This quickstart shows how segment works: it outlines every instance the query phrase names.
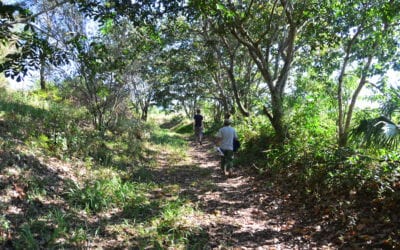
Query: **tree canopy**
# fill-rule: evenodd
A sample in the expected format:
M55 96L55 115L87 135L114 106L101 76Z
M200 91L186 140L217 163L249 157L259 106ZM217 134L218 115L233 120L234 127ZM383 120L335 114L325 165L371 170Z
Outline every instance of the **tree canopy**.
M120 82L122 89L134 86L131 90L137 90L132 96L145 117L146 111L150 105L174 106L178 104L188 115L201 100L206 100L223 115L239 114L244 117L264 113L274 130L277 140L281 143L290 138L291 125L288 104L292 92L298 88L297 83L302 74L318 74L318 82L334 90L326 93L337 101L338 146L346 146L355 107L361 91L377 75L383 75L390 69L398 69L399 1L298 1L294 0L254 1L200 1L155 1L151 0L133 1L32 1L1 6L1 40L10 50L1 63L1 69L6 76L20 80L30 71L49 66L57 69L68 63L74 67L78 64L87 67L96 63L96 74L110 74L107 64L113 68L115 81ZM88 89L100 81L107 86L112 86L104 79L86 82ZM69 9L74 9L81 13L79 19L72 19ZM104 91L96 90L96 95L104 96ZM97 35L88 34L94 30L99 30ZM32 4L28 9L28 2Z
M400 249L400 228L398 212L400 208L400 87L399 82L400 30L400 0L93 0L0 0L0 70L4 75L0 82L0 247L21 249L105 247L111 248L174 249L247 247L310 248L370 248ZM229 117L242 145L234 159L236 179L220 175L218 166L221 156L214 151L217 131ZM5 86L5 77L24 83L25 79L37 77L40 90L35 87L27 91L9 91ZM193 139L193 114L199 108L204 118L204 142L196 146Z

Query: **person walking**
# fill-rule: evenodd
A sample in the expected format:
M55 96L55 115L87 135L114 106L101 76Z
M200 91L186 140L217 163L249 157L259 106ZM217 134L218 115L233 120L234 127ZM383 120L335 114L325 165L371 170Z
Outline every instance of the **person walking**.
M194 116L194 121L193 125L195 134L195 138L196 142L197 142L201 145L202 145L203 133L204 126L203 125L203 117L201 114L201 112L199 108L198 110L197 108L196 113Z
M221 168L224 174L224 175L228 175L230 176L232 175L233 167L233 157L234 151L233 153L234 148L233 143L234 139L238 140L238 137L236 131L231 125L232 121L229 119L225 119L224 122L224 127L220 128L216 135L217 140L216 144L218 145L221 150L223 154L221 157Z

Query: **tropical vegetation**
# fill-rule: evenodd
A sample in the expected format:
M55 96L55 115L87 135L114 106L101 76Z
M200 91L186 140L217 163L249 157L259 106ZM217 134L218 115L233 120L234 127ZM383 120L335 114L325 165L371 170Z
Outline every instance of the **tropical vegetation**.
M199 222L206 212L192 199L193 193L183 195L183 179L174 183L167 178L175 177L175 167L184 165L203 178L207 174L190 161L191 118L198 107L206 118L206 138L210 141L224 119L232 118L242 145L235 163L241 174L253 176L265 190L273 189L294 207L304 211L302 223L319 224L318 228L293 230L290 236L303 235L303 240L317 241L335 248L400 248L399 208L400 202L399 106L400 102L398 73L400 50L400 0L305 1L291 0L207 0L174 1L160 0L119 1L115 0L0 1L0 71L4 73L0 86L0 246L11 249L117 247L203 249L212 238L209 229ZM33 79L36 85L24 91L12 91L8 82L22 86ZM212 183L202 184L206 192L216 189ZM101 238L114 239L106 244ZM232 242L226 247L236 247Z

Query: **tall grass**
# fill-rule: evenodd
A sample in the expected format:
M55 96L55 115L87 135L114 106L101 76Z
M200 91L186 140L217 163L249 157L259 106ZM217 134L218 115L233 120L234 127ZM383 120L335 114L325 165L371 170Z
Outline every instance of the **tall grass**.
M0 218L0 248L9 242L17 249L82 249L103 237L111 237L118 235L120 247L163 249L168 248L186 248L192 244L196 244L196 235L201 234L201 230L192 217L199 213L194 205L180 197L180 189L166 184L157 184L152 181L152 167L156 164L155 155L164 153L168 163L176 163L186 157L187 142L184 137L153 125L148 125L132 120L122 121L117 128L101 133L92 128L86 110L78 107L69 100L62 98L57 89L51 89L47 92L33 92L6 94L0 93L0 109L1 149L14 152L11 159L2 162L0 172L22 164L25 168L19 168L12 180L5 189L11 190L13 183L23 188L22 212L26 217L17 219L6 212L7 206L0 206L0 210L3 214ZM58 158L57 164L66 164L60 171L68 171L61 179L57 167L39 162L35 155ZM144 147L146 143L154 152L144 156ZM72 166L80 166L73 169L66 169ZM80 171L87 174L75 175ZM21 157L28 154L33 157Z
M120 177L116 176L109 179L98 179L91 181L84 182L83 188L76 184L67 191L67 196L70 203L80 209L84 209L88 212L93 213L99 212L111 208L119 207L122 208L127 206L130 204L142 204L150 201L146 195L146 193L153 188L151 183L136 183L128 181L122 181Z

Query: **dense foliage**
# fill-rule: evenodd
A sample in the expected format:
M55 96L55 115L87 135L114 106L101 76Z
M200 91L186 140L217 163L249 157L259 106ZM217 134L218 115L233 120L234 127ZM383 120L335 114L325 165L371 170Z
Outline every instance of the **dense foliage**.
M146 123L152 110L180 114L178 132L190 132L190 124L184 119L191 118L197 107L206 115L207 135L213 135L223 119L232 118L243 143L237 162L243 169L254 170L256 174L283 189L295 190L292 196L310 206L318 204L317 216L328 216L327 224L340 224L345 231L335 236L345 247L351 232L362 231L367 235L375 233L365 231L374 221L391 230L361 243L363 247L399 246L398 218L393 215L399 204L399 131L397 110L400 104L398 80L387 76L399 69L400 2L396 0L361 1L261 0L227 1L223 0L159 1L150 0L122 1L90 0L42 1L34 0L10 4L0 3L0 33L1 47L0 70L8 77L21 81L30 77L30 73L39 73L41 89L9 95L2 91L0 103L1 141L2 150L11 152L1 167L14 163L20 154L15 151L21 143L33 151L40 149L41 154L64 160L81 159L88 169L104 166L131 171L110 179L98 178L71 185L65 197L68 204L89 213L95 213L121 206L134 213L143 208L148 212L154 207L184 208L184 203L153 204L141 193L156 187L137 185L125 181L126 175L133 176L135 168L147 154L143 146L146 140L179 148L185 146ZM20 247L32 238L31 231L39 221L21 225ZM0 217L0 234L7 228L7 218ZM360 105L360 101L378 103L379 108ZM168 238L169 225L157 230ZM76 229L60 226L60 234ZM61 220L59 212L53 211L50 217ZM176 231L183 243L186 232ZM158 225L171 219L163 218L154 223ZM138 207L128 207L135 202L142 204ZM81 237L79 232L74 232L77 238Z
M179 188L173 185L157 183L154 174L158 165L155 154L163 149L181 159L185 157L184 153L187 143L181 138L174 137L169 131L158 129L152 124L145 125L139 119L123 119L114 130L98 131L92 125L88 111L74 103L72 97L66 98L66 94L50 86L47 91L34 91L23 93L9 93L3 89L0 96L0 163L1 187L0 246L4 249L67 248L98 247L99 238L110 237L115 234L126 235L124 241L117 244L122 247L130 246L158 248L188 246L201 242L202 238L194 237L202 232L197 225L185 218L200 214L191 203L179 195ZM129 235L136 235L138 241L133 241L125 232L130 231ZM105 215L109 216L107 220L94 221ZM10 210L19 207L14 212Z

